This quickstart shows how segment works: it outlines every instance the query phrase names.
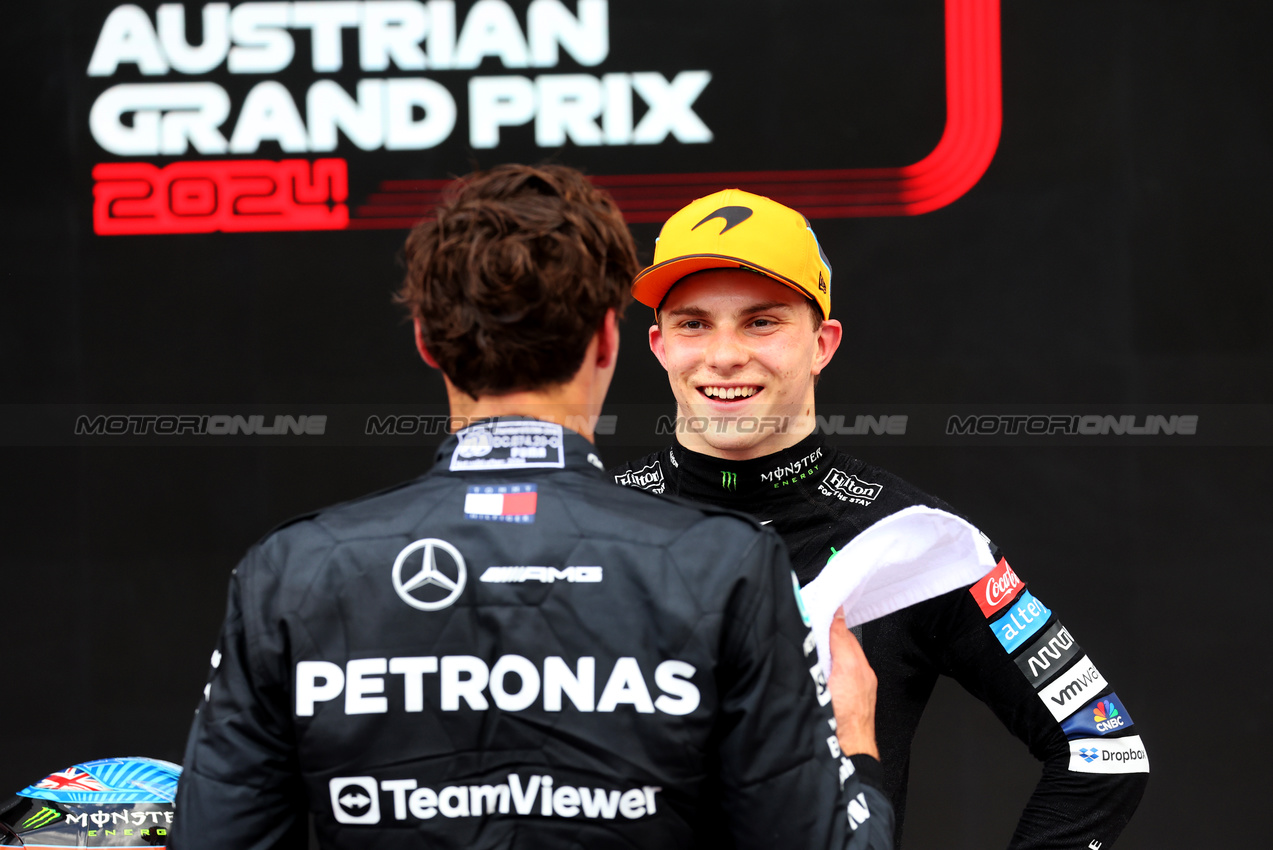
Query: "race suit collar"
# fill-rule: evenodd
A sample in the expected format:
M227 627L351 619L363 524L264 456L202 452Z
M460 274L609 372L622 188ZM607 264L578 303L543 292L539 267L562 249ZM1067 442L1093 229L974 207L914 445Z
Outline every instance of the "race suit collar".
M604 467L593 444L578 433L555 423L522 416L500 416L476 422L448 437L437 450L434 469L456 473L492 472L506 474L527 470L550 471L556 469L570 469L574 471L589 471L599 477L604 477Z
M688 450L677 442L669 451L680 475L680 494L689 498L703 498L714 503L724 504L735 500L744 501L779 491L819 473L829 455L824 434L817 430L793 446L775 453L744 461L731 461Z

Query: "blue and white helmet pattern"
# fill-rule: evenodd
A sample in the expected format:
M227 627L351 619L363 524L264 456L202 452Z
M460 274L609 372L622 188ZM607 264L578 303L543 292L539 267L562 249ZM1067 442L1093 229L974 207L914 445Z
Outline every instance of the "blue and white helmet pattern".
M143 758L110 758L85 762L55 773L19 792L19 796L69 803L174 803L181 768L177 765L161 760Z
M176 793L181 767L170 762L145 758L112 758L82 762L54 773L18 792L17 796L0 805L0 845L33 848L151 848L165 846L172 823Z

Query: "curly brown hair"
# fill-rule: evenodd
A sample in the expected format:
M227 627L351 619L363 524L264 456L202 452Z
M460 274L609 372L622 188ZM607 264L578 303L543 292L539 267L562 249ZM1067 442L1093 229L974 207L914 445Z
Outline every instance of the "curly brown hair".
M638 268L634 241L613 198L575 169L558 165L505 165L457 179L433 215L415 225L404 245L407 274L396 299L420 322L425 348L455 386L472 397L540 389L565 382L578 372L587 346L611 307L621 316L631 299L630 283Z

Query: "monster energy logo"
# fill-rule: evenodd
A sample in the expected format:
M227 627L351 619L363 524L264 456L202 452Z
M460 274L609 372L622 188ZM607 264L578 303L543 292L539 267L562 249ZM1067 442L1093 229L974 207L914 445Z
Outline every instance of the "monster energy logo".
M47 807L43 807L40 811L30 817L22 823L21 828L26 829L36 829L50 824L58 820L61 816L61 812L55 809Z
M737 477L736 473L728 471L721 471L721 485L723 489L731 491L736 491L737 481Z

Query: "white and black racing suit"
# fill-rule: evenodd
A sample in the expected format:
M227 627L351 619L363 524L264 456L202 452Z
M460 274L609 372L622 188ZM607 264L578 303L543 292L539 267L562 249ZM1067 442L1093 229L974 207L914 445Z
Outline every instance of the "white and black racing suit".
M292 521L252 548L235 572L207 689L190 733L170 847L220 850L304 846L307 813L324 848L886 848L892 846L892 809L879 788L879 763L867 756L842 757L811 636L802 624L789 562L779 537L734 512L673 502L613 485L586 439L551 423L515 418L480 422L445 442L431 471L412 483Z
M1147 783L1148 763L1144 745L1120 696L1054 612L1022 582L996 549L997 567L980 581L868 622L860 629L864 651L878 678L876 726L886 788L897 815L897 841L900 848L911 742L939 674L954 678L972 695L986 704L1043 765L1042 777L1024 809L1009 846L1014 850L1085 850L1110 847L1135 811ZM785 451L742 462L726 461L674 446L611 470L617 483L745 512L775 529L787 544L802 587L817 579L832 555L873 525L918 505L953 513L950 507L894 475L829 445L817 432Z

